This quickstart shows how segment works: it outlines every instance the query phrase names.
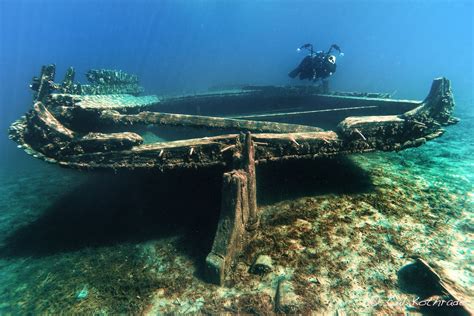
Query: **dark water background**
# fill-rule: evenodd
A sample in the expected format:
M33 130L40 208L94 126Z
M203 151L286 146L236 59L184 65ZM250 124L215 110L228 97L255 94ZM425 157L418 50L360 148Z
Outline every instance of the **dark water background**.
M57 64L57 79L62 78L67 67L75 66L80 81L85 81L83 74L91 68L116 68L138 75L147 93L160 95L202 91L211 86L246 83L255 84L301 84L286 75L304 56L295 49L310 41L318 49L326 49L333 43L339 44L346 56L338 58L338 70L331 79L331 87L337 90L395 92L395 98L424 99L434 77L445 76L451 80L456 102L456 115L463 119L461 124L451 127L445 136L420 148L393 154L368 156L369 166L393 162L393 169L411 169L414 174L423 175L429 183L437 184L450 179L448 185L459 196L470 196L472 204L473 132L473 1L142 1L78 1L0 0L0 201L3 223L0 227L0 240L46 210L56 216L47 217L45 223L23 229L28 241L35 241L26 253L52 249L60 253L63 246L60 236L66 236L64 243L69 247L81 249L84 245L74 245L89 231L102 232L100 225L108 225L107 217L88 227L87 216L82 216L84 222L76 221L74 213L107 213L106 207L127 208L127 199L120 198L113 180L96 176L92 178L92 190L87 175L45 164L28 156L7 139L7 126L31 107L31 94L28 87L32 76L38 75L41 65L52 63ZM89 233L85 246L90 242L119 240L120 229L135 230L126 217L112 234L97 237ZM14 284L19 282L12 265L5 263L0 272L0 277ZM130 186L116 184L125 193ZM6 290L0 290L1 297L9 297ZM94 199L106 199L102 204L96 204ZM49 292L44 290L44 301L48 300ZM140 189L135 188L133 192L140 197ZM99 192L110 192L104 196Z

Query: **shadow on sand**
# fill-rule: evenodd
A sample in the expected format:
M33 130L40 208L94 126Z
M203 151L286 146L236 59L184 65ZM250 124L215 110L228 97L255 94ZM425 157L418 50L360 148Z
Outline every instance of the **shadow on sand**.
M259 166L257 170L257 192L259 205L266 205L307 196L314 196L332 193L335 194L351 194L367 192L373 190L372 180L368 171L361 168L348 157L344 156L334 158L322 158L317 160L297 161L292 161Z
M109 246L121 243L135 243L171 236L180 235L179 249L199 263L204 262L204 258L210 250L216 229L220 208L222 169L190 170L163 174L150 172L126 172L117 174L103 173L95 174L85 183L72 192L59 197L43 214L32 223L26 224L8 236L0 250L0 257L39 257L91 247ZM369 175L346 157L302 162L290 162L259 166L257 170L258 194L259 203L263 205L300 197L328 193L343 193L347 194L370 191L372 187Z

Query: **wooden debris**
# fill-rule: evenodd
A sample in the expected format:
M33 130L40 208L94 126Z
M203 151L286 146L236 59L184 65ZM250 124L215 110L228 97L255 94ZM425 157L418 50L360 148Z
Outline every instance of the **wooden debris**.
M236 256L242 248L245 235L245 226L247 225L249 210L247 175L243 170L234 170L223 175L221 213L212 249L206 259L208 270L208 277L211 282L221 285L224 285L225 278L234 261Z
M228 150L232 149L236 147L236 145L231 145L227 146L222 149L221 148L221 153L222 153Z
M290 314L298 313L300 307L301 301L300 297L294 293L294 287L291 282L283 278L279 280L275 297L275 312L279 313Z
M366 137L356 128L353 130L362 137L361 138L365 141L367 141Z
M260 275L264 275L272 271L273 269L273 263L271 257L267 255L259 255L255 260L250 269L250 272L254 274Z
M460 311L455 315L473 315L473 311L470 306L467 306L464 299L457 293L455 289L451 286L444 280L441 277L426 261L421 258L416 258L415 264L419 267L422 272L426 274L426 277L430 278L434 284L438 287L439 293L446 296L426 298L424 299L428 299L442 301L442 300L448 302L449 300L453 303L445 307L449 309L457 309ZM440 302L439 307L443 307ZM437 305L432 308L436 309Z
M206 259L209 273L209 279L218 284L223 285L225 281L225 277L228 271L234 263L236 257L242 248L244 242L247 238L248 232L257 228L259 220L258 219L256 195L256 183L254 151L251 134L247 133L244 139L244 148L241 162L235 162L236 166L240 164L241 169L235 170L224 174L223 179L222 193L221 212L217 230L212 249Z

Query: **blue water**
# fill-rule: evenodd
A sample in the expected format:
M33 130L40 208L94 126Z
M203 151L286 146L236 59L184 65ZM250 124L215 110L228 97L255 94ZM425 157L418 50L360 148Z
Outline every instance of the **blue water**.
M360 164L370 169L386 163L395 175L413 169L411 181L418 176L425 185L440 189L446 180L457 203L460 216L472 215L474 159L472 155L474 66L472 1L176 1L0 0L0 131L0 203L4 226L0 222L0 240L30 225L34 233L24 238L52 240L61 236L42 232L41 220L49 225L65 225L60 210L73 203L79 203L73 210L90 216L86 207L98 212L102 209L90 201L80 203L82 197L70 191L78 190L87 194L87 184L92 181L93 187L104 191L115 182L109 179L105 185L98 185L99 178L43 164L20 152L6 134L7 127L30 108L32 95L27 86L43 64L56 63L59 79L69 65L76 68L80 81L84 81L84 73L90 68L114 68L138 75L147 93L161 95L204 91L211 86L233 84L301 84L287 75L304 56L295 49L305 43L312 42L316 48L325 50L336 42L346 54L338 59L337 71L330 81L334 90L392 92L395 98L424 99L434 77L444 76L451 80L456 102L456 114L465 122L449 128L446 135L425 147L400 153L369 156ZM57 228L61 234L71 228L75 234L66 238L65 245L54 243L55 251L43 253L50 243L38 241L39 259L31 259L36 250L24 247L25 254L0 259L0 288L0 312L22 313L26 312L71 311L139 311L142 307L121 301L114 310L114 291L90 285L98 275L84 271L107 268L108 262L94 246L94 242L102 247L116 246L111 251L132 251L125 246L149 240L146 232L135 241L133 233L120 234L119 229L128 230L125 217L111 237L102 236L97 227L82 233L98 233L97 240L89 236L86 243L81 243L81 230L66 220L67 229ZM84 285L94 300L87 309L88 300L75 300L74 295L84 289ZM123 289L117 296L140 296L141 291ZM111 193L105 197L104 205L114 204L117 196ZM153 293L167 285L146 283ZM465 239L472 239L472 216L470 224L465 231ZM84 256L90 259L75 266L73 258ZM59 286L61 278L78 284ZM117 184L114 189L126 191L126 187ZM57 271L47 269L57 262ZM100 218L99 223L107 226L107 220ZM111 269L105 274L115 277ZM49 299L49 291L56 291ZM101 196L92 194L96 200Z

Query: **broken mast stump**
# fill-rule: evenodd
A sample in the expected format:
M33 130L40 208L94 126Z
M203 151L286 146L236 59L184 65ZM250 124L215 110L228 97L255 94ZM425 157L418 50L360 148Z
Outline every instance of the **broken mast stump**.
M209 281L223 286L227 275L239 253L242 249L247 238L248 231L254 231L258 225L258 218L256 196L256 181L255 170L254 147L250 133L246 133L245 137L242 160L239 169L224 173L223 178L222 192L221 211L216 233L211 252L207 256L206 261Z
M51 94L55 87L54 81L56 69L55 64L44 66L42 67L40 77L34 77L30 86L33 91L35 91L34 96L34 101L44 101L45 98Z

